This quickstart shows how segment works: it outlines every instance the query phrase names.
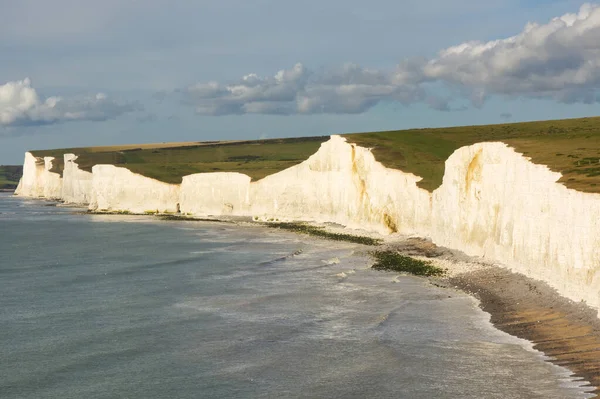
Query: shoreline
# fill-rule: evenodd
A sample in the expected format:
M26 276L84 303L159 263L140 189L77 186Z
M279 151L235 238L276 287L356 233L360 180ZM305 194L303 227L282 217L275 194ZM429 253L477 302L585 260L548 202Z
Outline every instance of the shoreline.
M566 368L572 372L573 376L588 382L589 393L594 394L596 398L600 397L600 321L595 310L582 303L576 303L560 296L556 291L544 283L506 269L492 266L488 268L461 274L447 279L451 287L455 287L478 299L480 308L491 315L490 321L496 328L509 334L531 342L534 349L538 350L548 357L547 361Z
M478 306L490 316L490 321L494 327L513 336L529 341L534 349L539 351L547 357L546 361L568 369L575 380L580 380L584 389L596 398L600 398L600 320L596 310L582 303L576 303L559 295L557 291L545 283L511 271L501 265L475 257L471 257L459 251L437 246L429 240L421 237L394 235L382 238L379 234L349 229L335 225L305 222L297 222L312 226L316 226L334 234L348 234L380 240L382 244L368 247L379 250L389 250L424 261L430 261L436 266L447 270L447 274L442 277L424 277L435 286L462 291L478 300ZM231 223L241 226L269 227L270 222L256 221L249 217L195 217L173 214L139 214L119 212L86 212L75 213L93 215L111 215L154 216L157 220L224 223ZM312 238L330 239L325 236Z
M446 275L442 277L425 277L431 284L449 289L457 289L477 299L482 310L490 315L490 322L496 328L511 335L531 342L533 348L547 356L546 361L568 369L574 379L583 382L582 387L596 398L600 398L600 321L597 311L583 303L576 303L562 296L546 283L512 271L498 263L467 255L462 252L438 246L423 237L393 235L385 238L376 233L352 230L336 225L301 222L309 226L316 226L334 234L348 234L381 241L380 245L364 246L382 251L389 250L424 261L430 261L433 265L446 270ZM236 223L241 226L260 225L268 227L268 222L221 218L197 219L201 221ZM178 220L177 216L171 216L167 220ZM186 221L195 218L181 217ZM321 239L332 239L322 235Z
M600 398L600 321L597 311L583 303L577 303L562 296L553 288L543 282L512 271L500 265L468 256L460 252L437 246L428 240L420 238L408 238L407 240L388 243L389 247L407 255L430 260L439 266L448 268L448 275L440 278L429 278L430 282L434 285L450 289L457 289L477 299L479 308L490 315L490 321L495 328L508 334L531 342L533 349L540 351L547 357L546 361L565 368L571 372L573 377L588 384L582 385L595 398Z

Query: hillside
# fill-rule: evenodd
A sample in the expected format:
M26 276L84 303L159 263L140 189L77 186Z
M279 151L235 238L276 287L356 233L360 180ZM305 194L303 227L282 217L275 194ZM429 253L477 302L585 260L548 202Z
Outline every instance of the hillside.
M372 149L376 159L388 167L402 170L423 177L422 181L418 183L419 187L432 191L441 185L445 160L458 148L480 142L500 141L509 145L530 158L533 163L546 165L552 170L564 174L560 182L571 188L586 192L600 192L600 117L491 125L430 129L420 129L343 135L351 142Z
M23 170L23 166L19 165L0 165L0 189L5 190L11 190L16 188L21 177Z
M195 173L218 172L239 172L249 175L254 181L300 163L317 151L321 143L328 140L328 136L317 137L247 141L183 143L184 145L176 143L149 145L134 145L107 147L74 148L36 151L31 151L35 157L54 156L57 160L52 170L62 174L63 163L62 154L73 153L79 156L77 162L81 170L90 171L95 164L112 164L126 167L133 172L165 182L179 184L183 176Z
M529 157L535 163L547 165L551 170L563 173L563 177L559 182L579 191L600 193L600 116L575 119L429 129L421 129L345 134L349 142L373 149L376 159L388 167L399 169L423 177L419 187L432 191L441 184L444 171L444 162L457 148L479 142L502 141ZM37 151L31 152L36 156L55 156L58 160L53 170L60 173L62 169L62 154L71 152L80 156L78 163L82 169L89 171L94 164L106 163L124 166L136 173L170 183L180 183L183 176L194 173L233 171L248 174L254 181L297 164L313 154L328 136L303 138L229 142L169 143L165 144L78 148Z

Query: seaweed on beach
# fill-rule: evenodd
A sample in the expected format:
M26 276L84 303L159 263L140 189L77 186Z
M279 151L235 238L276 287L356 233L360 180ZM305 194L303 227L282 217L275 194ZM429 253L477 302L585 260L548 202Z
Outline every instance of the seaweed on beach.
M119 211L113 210L87 210L83 213L95 215L124 215L137 216L137 214L131 212L126 210L117 210Z
M161 220L174 221L203 221L198 218L196 218L179 214L159 214L157 215Z
M408 273L419 276L441 276L445 274L446 270L435 266L429 261L424 261L403 255L397 252L388 250L386 251L373 251L369 253L376 261L372 268L376 270L380 270L402 272Z
M157 214L156 216L162 220L169 221L182 221L205 222L228 223L235 223L232 221L214 218L204 218L194 217L178 214Z
M310 225L305 223L291 222L270 222L263 225L273 228L277 228L295 232L337 241L343 241L372 246L380 245L382 241L374 238L362 236L358 236L342 233L336 233L328 231L323 227Z

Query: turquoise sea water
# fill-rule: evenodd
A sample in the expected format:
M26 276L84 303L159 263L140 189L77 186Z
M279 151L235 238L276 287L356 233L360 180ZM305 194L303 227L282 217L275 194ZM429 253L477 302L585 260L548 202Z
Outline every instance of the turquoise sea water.
M587 396L564 370L543 361L542 355L529 349L527 343L495 330L473 299L461 293L438 288L418 278L371 271L360 246L320 240L265 228L194 222L168 222L140 216L103 216L78 214L72 209L0 194L0 398L458 398L583 398Z

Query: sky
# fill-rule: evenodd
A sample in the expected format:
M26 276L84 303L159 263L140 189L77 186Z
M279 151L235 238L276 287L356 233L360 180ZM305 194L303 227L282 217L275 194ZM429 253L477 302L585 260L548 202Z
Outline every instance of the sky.
M479 0L306 0L302 2L283 0L0 0L0 164L21 164L26 150L134 143L275 138L411 128L483 124L600 115L600 4L568 0L498 0L490 3Z

